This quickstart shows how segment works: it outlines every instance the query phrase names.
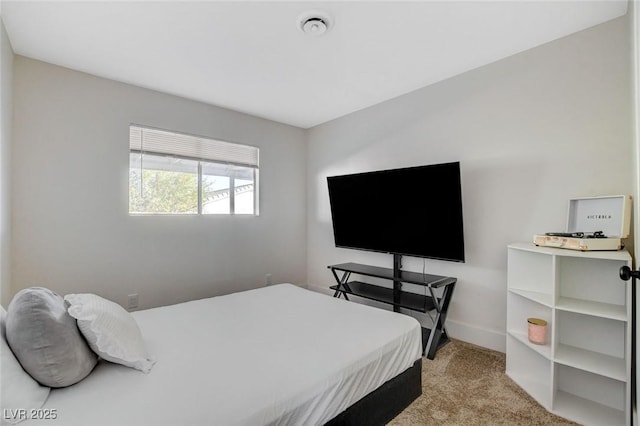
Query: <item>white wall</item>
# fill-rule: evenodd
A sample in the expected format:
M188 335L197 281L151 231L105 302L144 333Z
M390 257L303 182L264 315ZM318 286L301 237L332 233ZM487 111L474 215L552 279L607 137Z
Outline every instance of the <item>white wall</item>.
M0 64L0 193L0 301L5 308L10 300L11 266L11 199L10 195L11 169L11 153L13 98L12 94L13 72L13 52L3 23L0 18L0 43L1 47Z
M333 263L352 261L391 267L391 255L334 248L326 183L326 176L380 169L455 161L461 161L467 263L463 264L426 260L426 272L458 277L448 320L448 330L453 337L504 351L506 312L506 244L516 241L530 241L534 233L562 230L565 226L567 201L570 197L630 193L634 190L630 109L630 54L628 17L624 17L514 56L311 129L309 133L308 172L308 283L311 288L327 288L333 280L326 266ZM422 260L404 258L405 269L422 272ZM423 317L417 316L426 326L430 323Z
M16 55L14 71L13 223L13 293L31 285L44 285L62 294L77 292L95 292L125 305L128 293L139 293L141 309L257 287L265 283L265 274L272 273L273 282L305 283L306 238L305 179L306 144L303 130L216 107L104 79L22 57ZM198 216L132 217L128 215L128 126L133 123L260 146L260 216Z

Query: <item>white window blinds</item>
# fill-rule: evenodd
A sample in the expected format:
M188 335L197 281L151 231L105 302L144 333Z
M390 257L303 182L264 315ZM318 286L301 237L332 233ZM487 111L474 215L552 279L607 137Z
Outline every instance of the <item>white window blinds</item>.
M255 147L211 139L138 126L130 125L130 150L145 153L152 153L172 155L194 159L234 164L258 168L259 164L259 149Z

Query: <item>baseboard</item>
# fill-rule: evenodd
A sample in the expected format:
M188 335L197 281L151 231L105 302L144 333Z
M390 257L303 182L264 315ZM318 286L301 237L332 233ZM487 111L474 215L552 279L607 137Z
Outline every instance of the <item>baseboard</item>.
M469 324L457 321L448 316L446 323L446 329L448 334L451 338L474 344L483 347L505 353L506 351L506 334L500 332L476 327ZM307 289L325 294L333 295L333 291L326 287L308 285ZM365 300L362 300L363 304L385 308L389 305L380 306L383 304ZM422 322L422 319L417 315L422 315L417 313L415 316L418 321ZM431 324L422 324L430 328ZM408 315L412 312L406 312Z
M468 324L456 321L449 317L446 322L446 329L450 337L459 340L504 353L506 352L506 334L491 330L484 329L472 326Z

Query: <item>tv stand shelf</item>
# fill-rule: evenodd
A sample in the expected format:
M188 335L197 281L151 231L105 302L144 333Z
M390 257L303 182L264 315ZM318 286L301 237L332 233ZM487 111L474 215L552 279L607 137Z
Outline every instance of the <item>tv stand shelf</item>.
M330 287L334 292L334 297L344 297L347 301L349 295L356 296L392 305L395 312L400 312L401 308L424 313L436 311L433 329L423 328L423 350L428 359L433 359L437 349L448 341L448 337L444 325L451 296L457 280L455 278L404 271L400 270L400 255L394 255L394 269L351 263L346 263L328 266L338 284ZM373 284L350 279L352 273L357 275L373 277L393 281L393 288L388 288ZM408 283L425 287L425 294L402 291L402 283ZM442 287L442 296L437 297L434 290ZM337 272L343 272L340 277Z
M361 297L411 310L425 313L430 311L435 308L434 304L430 296L404 292L401 293L397 302L394 302L394 298L393 289L382 287L375 285L357 281L351 281L340 289L338 285L331 286L330 289L344 293Z

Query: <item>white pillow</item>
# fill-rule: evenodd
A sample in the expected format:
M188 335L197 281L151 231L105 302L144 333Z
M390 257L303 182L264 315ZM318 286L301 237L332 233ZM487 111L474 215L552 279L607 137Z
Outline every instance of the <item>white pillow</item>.
M42 386L36 381L23 369L11 350L5 338L5 318L6 312L4 308L0 306L0 375L2 378L1 382L0 405L2 413L2 424L7 423L14 424L25 419L24 417L33 409L40 409L48 397L50 391L50 387ZM19 409L27 410L20 414Z
M68 305L68 313L77 320L78 326L92 350L105 360L137 369L146 373L150 371L156 361L147 354L140 330L134 318L123 308L117 304L94 294L69 294L64 298Z

